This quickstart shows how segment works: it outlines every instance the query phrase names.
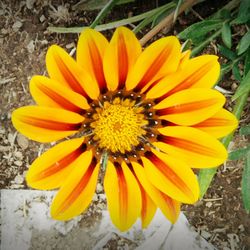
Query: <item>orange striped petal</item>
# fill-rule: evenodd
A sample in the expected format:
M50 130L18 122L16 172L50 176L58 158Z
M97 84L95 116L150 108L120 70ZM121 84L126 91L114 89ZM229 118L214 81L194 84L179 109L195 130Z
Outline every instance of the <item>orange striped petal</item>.
M171 37L162 38L153 43L144 50L141 54L136 62L134 67L129 73L127 78L126 85L127 90L135 89L135 91L139 91L145 87L149 87L152 83L164 77L168 74L172 73L176 71L178 67L181 55L180 50L180 43L176 37L170 36Z
M105 52L103 64L104 64L104 72L107 83L108 89L113 91L119 88L119 89L123 87L126 81L128 73L134 65L136 60L141 53L141 46L139 42L133 32L128 29L124 27L119 27L115 31L111 40Z
M237 128L238 124L238 121L234 115L228 111L224 109L219 110L216 114L204 121L193 126L194 127L199 129L217 138L220 138L225 136L230 133Z
M54 189L60 187L63 183L66 177L71 173L75 166L76 159L86 150L86 146L87 145L83 144L84 139L81 138L77 139L73 139L60 143L47 151L35 160L29 168L28 172L26 176L27 185L33 188L44 190Z
M81 68L71 56L64 50L60 47L56 45L52 45L48 50L46 56L46 64L47 68L50 78L51 78L61 83L61 84L70 88L74 91L82 95L87 98L97 99L99 95L99 89L97 83L93 80L89 74L89 72Z
M142 224L142 228L147 228L150 223L152 220L155 214L157 207L150 197L149 196L144 190L141 186L142 205L141 216Z
M146 98L159 98L159 100L162 100L168 96L179 91L190 88L211 88L216 82L219 76L220 72L220 66L218 62L218 57L213 55L204 55L186 61L176 73L169 75L164 78L159 82L153 86L148 91Z
M215 90L209 89L188 89L176 93L168 97L155 106L154 107L157 111L156 113L163 119L179 125L189 126L196 124L205 120L212 116L216 113L221 109L225 102L225 97L219 92Z
M67 179L66 177L65 183L64 183L55 197L51 206L51 214L52 218L59 220L68 220L82 213L89 205L95 192L98 176L99 169L99 165L93 157L93 153L90 151L85 151L74 163L75 167Z
M86 28L81 34L78 41L76 59L77 57L77 63L85 70L91 75L92 79L94 79L94 83L99 85L101 92L105 91L106 89L106 82L104 77L103 66L103 61L104 53L108 45L108 42L104 36L100 33L92 29Z
M142 206L141 193L139 186L135 177L124 161L121 166L117 163L115 164L108 162L105 176L104 181L104 187L107 198L107 202L108 208L110 212L111 219L115 226L122 231L126 231L134 224L136 220L140 215Z
M90 108L88 104L86 99L81 95L77 93L66 87L66 88L62 87L57 81L51 79L44 76L33 76L30 82L30 91L33 98L38 105L42 106L60 108L75 112L81 112L86 109Z
M180 63L178 69L181 69L185 67L187 62L190 60L191 50L188 50L184 51L182 54L181 52L181 56Z
M61 109L44 107L34 106L27 106L16 109L12 114L12 122L14 126L18 131L26 136L31 139L40 142L50 142L58 140L75 133L79 130L84 119L81 115L65 110Z
M215 167L220 165L226 160L227 156L227 152L224 146L216 139L212 136L198 129L192 127L170 126L157 130L162 134L157 137L159 142L152 143L157 147L168 154L173 156L186 162L193 168L202 168Z
M136 162L132 162L132 165L135 173L140 183L148 195L152 200L161 210L166 217L173 223L176 221L179 215L180 211L180 203L174 200L159 190L154 186L152 184L148 178L145 171L145 168L138 163Z
M162 192L174 199L178 201L191 204L197 201L199 196L199 187L197 179L193 172L188 165L184 162L170 156L164 153L158 152L152 149L152 152L148 151L142 159L146 174L151 183L158 189Z

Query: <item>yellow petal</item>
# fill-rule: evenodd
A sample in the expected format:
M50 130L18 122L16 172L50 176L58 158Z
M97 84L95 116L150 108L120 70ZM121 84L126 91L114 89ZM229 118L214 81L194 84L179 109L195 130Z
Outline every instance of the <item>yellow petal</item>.
M12 114L12 122L14 126L18 131L26 136L31 139L40 142L50 142L58 140L75 133L81 128L82 123L84 119L81 115L65 110L61 109L44 107L34 106L27 106L16 109Z
M188 50L184 51L182 54L181 52L181 56L180 63L178 69L181 69L185 67L187 62L190 60L191 50Z
M103 64L104 64L104 72L107 83L108 89L113 91L119 88L119 89L123 87L126 81L127 75L128 73L134 65L136 60L141 52L141 46L139 42L133 32L128 29L124 27L119 27L115 31L111 40L105 52Z
M60 47L56 45L52 45L48 50L46 56L46 64L47 68L50 78L54 79L64 86L70 87L74 91L82 95L87 98L97 99L99 95L99 89L97 83L92 79L90 74L86 70L81 68L71 56L64 50Z
M176 93L168 97L155 106L153 107L157 110L157 114L163 119L179 125L189 126L196 124L205 120L212 116L220 110L223 106L225 102L225 97L219 92L215 90L209 89L188 89Z
M99 165L93 157L93 153L90 151L86 151L76 160L74 164L75 166L69 177L65 179L65 183L64 183L55 197L51 206L51 214L52 218L59 220L68 220L82 213L89 205L95 192L98 176L99 169Z
M168 74L175 72L177 70L179 63L181 54L180 51L180 43L176 37L170 36L171 37L162 38L153 43L143 51L136 62L134 67L129 73L127 78L126 85L127 90L131 90L135 88L135 91L139 91L146 86L147 88L154 82L164 77Z
M172 126L159 129L160 134L157 138L159 142L154 143L155 147L156 146L168 154L173 156L186 162L193 168L202 168L215 167L220 165L226 160L227 156L227 152L224 146L216 139L212 136L198 129L190 127Z
M227 135L236 129L238 125L238 121L234 115L228 111L224 109L219 110L216 114L204 121L193 126L194 127L199 129L217 138L219 138L223 137Z
M152 184L146 174L143 166L136 162L132 162L132 165L135 173L140 183L148 195L152 200L161 210L166 217L173 223L176 221L179 215L180 211L180 203L174 200L168 196L163 193L154 186Z
M73 139L60 143L47 151L35 160L29 168L28 172L26 176L27 185L33 188L44 190L54 189L60 187L65 180L65 179L73 170L75 166L76 159L85 151L86 147L83 143L84 139L81 138L77 139Z
M144 190L141 186L142 205L141 217L142 223L142 228L147 228L148 226L152 220L155 214L157 207L150 197L149 196Z
M181 202L188 203L193 203L197 201L199 196L199 187L197 179L190 167L184 162L170 156L164 153L158 152L152 149L152 152L147 152L144 157L142 157L143 164L147 177L152 184L158 189L162 192L174 199Z
M122 231L126 231L134 224L136 220L140 215L142 206L141 203L141 192L137 181L131 171L128 167L124 161L121 166L118 163L114 165L112 162L108 162L105 176L104 181L104 187L107 198L107 203L111 218L114 225Z
M164 78L159 82L152 87L147 93L146 98L159 98L159 100L163 100L164 98L173 94L179 91L190 88L211 88L216 82L219 76L220 72L220 66L218 62L218 57L213 55L204 55L186 61L177 72L169 75Z
M73 91L69 88L63 87L56 81L51 79L44 76L33 76L30 82L30 91L33 98L38 105L42 106L59 108L66 109L71 111L80 113L84 110L90 108L88 104L86 99L81 95Z
M77 57L77 62L81 67L83 69L87 71L91 76L94 81L94 83L98 85L102 93L106 90L106 84L104 76L103 67L103 59L104 53L108 45L108 42L104 36L100 33L92 29L86 28L81 34L78 41L76 59Z

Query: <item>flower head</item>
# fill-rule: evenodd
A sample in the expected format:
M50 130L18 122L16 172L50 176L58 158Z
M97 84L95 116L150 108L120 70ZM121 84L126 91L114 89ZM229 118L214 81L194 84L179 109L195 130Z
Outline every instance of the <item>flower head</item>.
M148 226L158 206L170 221L174 223L178 217L181 202L192 204L197 201L199 194L199 186L192 168L208 168L217 166L226 160L227 152L218 140L236 128L237 122L234 116L223 108L225 101L224 96L212 88L219 75L220 67L216 56L205 55L190 59L189 51L182 53L178 38L171 36L157 40L143 51L139 42L131 31L124 27L119 27L109 43L101 33L91 29L85 29L78 41L76 61L58 46L54 45L49 48L46 57L46 63L49 76L34 76L30 83L30 91L38 106L21 107L12 113L12 122L16 129L31 139L41 142L51 142L73 135L77 137L61 142L43 154L32 163L27 175L27 182L30 187L45 190L59 188L51 207L51 217L60 220L67 220L83 212L90 204L94 194L100 170L104 172L104 188L112 221L122 231L129 229L137 219L141 218L143 227Z

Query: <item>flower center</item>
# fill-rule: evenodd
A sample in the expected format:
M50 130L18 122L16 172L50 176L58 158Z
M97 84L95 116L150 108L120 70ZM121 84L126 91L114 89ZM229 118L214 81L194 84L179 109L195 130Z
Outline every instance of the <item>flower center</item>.
M123 154L127 151L130 151L136 146L140 143L139 138L147 133L142 127L148 124L148 123L143 114L141 114L142 108L134 106L135 101L128 99L121 100L119 97L116 97L112 103L105 101L102 108L96 109L97 113L93 115L94 122L91 123L91 127L93 128L94 136L93 140L98 141L99 148L108 150L114 153L119 152Z
M107 156L111 160L114 162L118 162L122 159L129 163L133 160L140 160L141 156L151 147L154 147L152 143L156 141L158 133L157 129L162 126L162 122L157 115L153 107L155 104L153 100L146 100L144 95L135 92L123 90L119 90L117 91L109 91L99 96L98 100L94 100L90 103L90 109L83 114L85 118L81 128L81 136L87 137L87 144L89 148L94 150L96 157L100 159L100 161Z

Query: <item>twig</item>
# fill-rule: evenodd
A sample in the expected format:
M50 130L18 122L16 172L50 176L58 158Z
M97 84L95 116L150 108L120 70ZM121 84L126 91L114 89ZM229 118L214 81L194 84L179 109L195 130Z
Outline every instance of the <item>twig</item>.
M164 28L165 28L169 29L173 24L174 17L175 11L172 12L172 13L165 18L157 25L146 34L140 41L140 42L142 46L154 36L158 33ZM179 10L179 14L180 14L188 8L189 8L194 5L197 1L198 0L186 0L181 6Z
M10 82L15 80L17 78L15 77L11 77L13 78L4 79L0 79L0 85L2 85Z
M209 202L216 201L223 200L223 198L211 198L209 199L203 199L204 201Z
M196 17L202 21L204 20L203 16L202 18L201 15L192 8L190 8L190 10Z

